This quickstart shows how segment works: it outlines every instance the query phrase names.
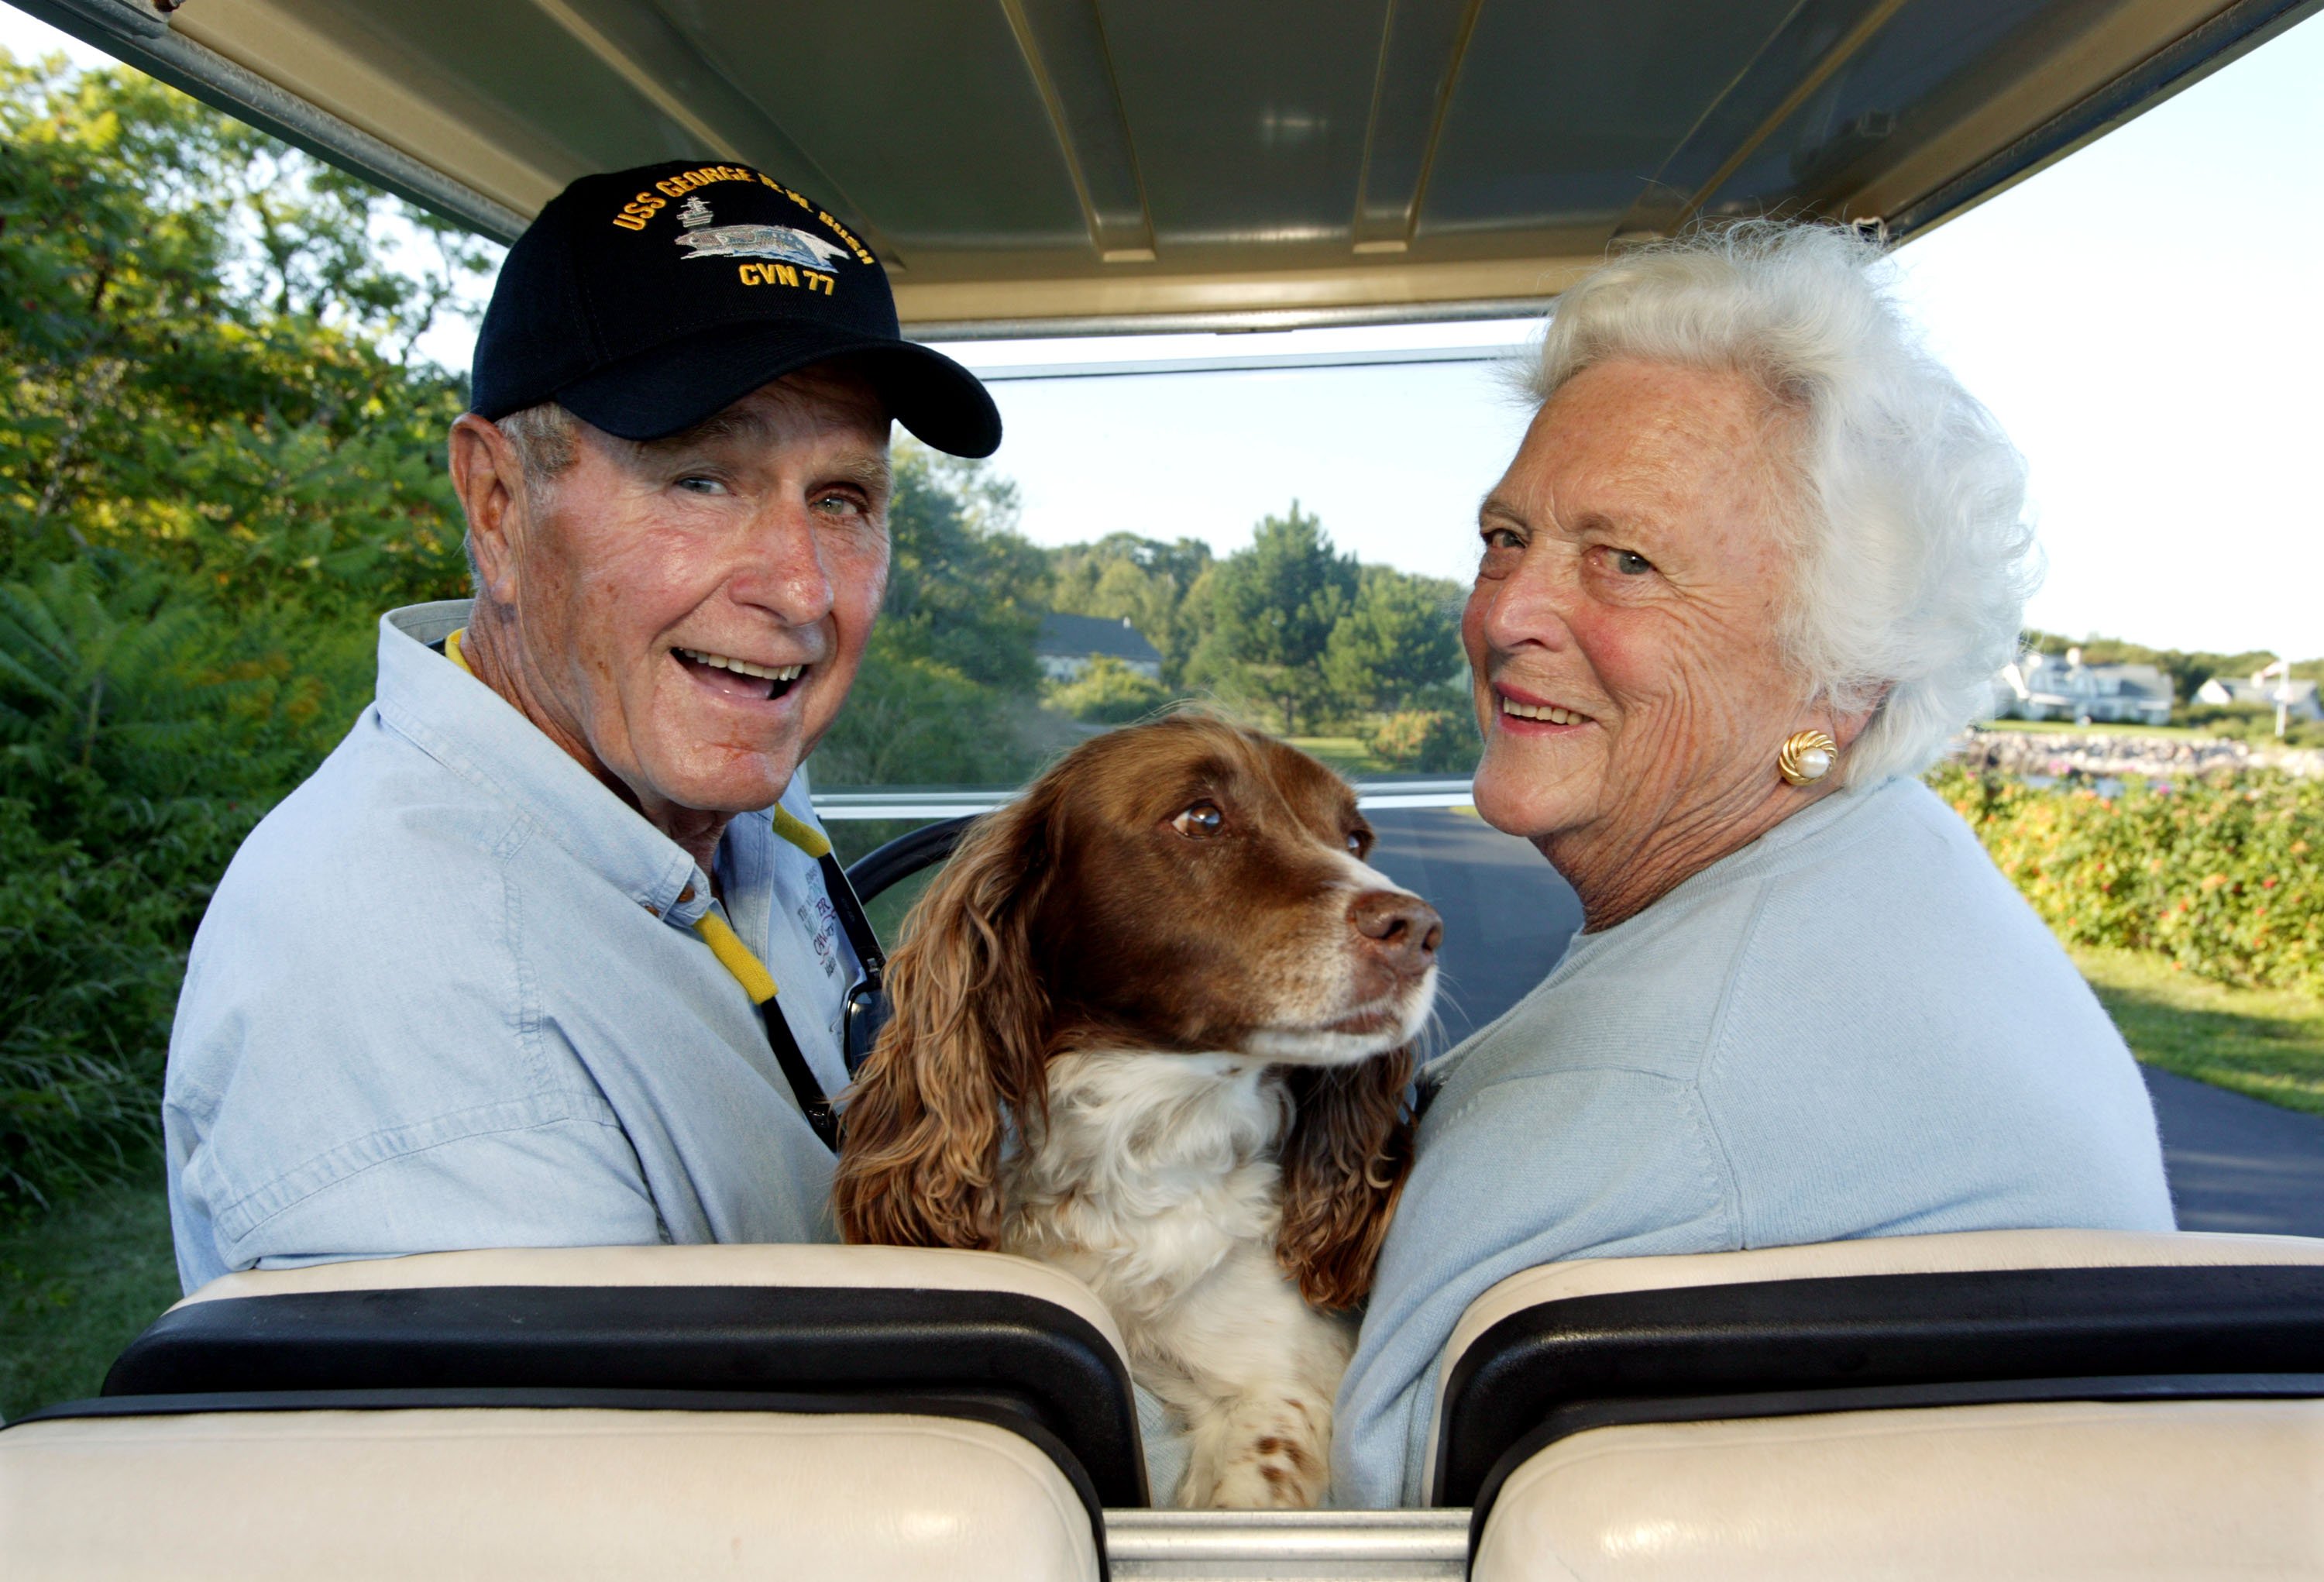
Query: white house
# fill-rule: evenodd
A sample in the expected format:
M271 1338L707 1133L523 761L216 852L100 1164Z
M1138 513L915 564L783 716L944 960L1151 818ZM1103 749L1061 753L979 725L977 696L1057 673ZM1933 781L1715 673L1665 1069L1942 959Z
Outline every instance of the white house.
M1124 618L1118 621L1083 615L1052 613L1044 615L1035 645L1036 658L1046 678L1068 682L1078 679L1094 658L1113 658L1148 679L1159 680L1161 657L1157 650Z
M2246 679L2214 677L2205 681L2196 691L2194 700L2211 705L2252 704L2273 709L2282 703L2292 718L2309 721L2324 721L2324 701L2319 700L2318 681L2273 677Z
M2084 664L2080 648L2072 648L2061 658L2029 652L2001 671L1996 681L1995 717L2158 725L2167 723L2176 693L2169 677L2155 665L2142 663Z

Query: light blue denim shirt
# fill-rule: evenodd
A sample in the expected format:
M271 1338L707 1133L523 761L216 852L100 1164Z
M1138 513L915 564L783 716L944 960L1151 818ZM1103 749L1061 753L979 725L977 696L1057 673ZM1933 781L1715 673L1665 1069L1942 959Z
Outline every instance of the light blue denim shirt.
M2150 1099L2125 1043L2057 942L1948 806L1915 780L1895 780L1817 802L1620 924L1581 938L1534 993L1437 1064L1445 1079L1417 1132L1414 1169L1384 1246L1374 1292L1337 1406L1333 1503L1344 1506L1398 1505L1421 1499L1441 1351L1465 1307L1500 1278L1548 1261L1724 1251L1874 1236L2006 1228L2172 1229L2173 1218Z
M693 929L713 890L693 860L492 691L426 646L467 621L466 602L392 611L381 624L377 698L320 769L254 829L223 878L194 943L171 1039L164 1104L170 1200L181 1280L189 1290L231 1270L472 1247L829 1240L832 1157L801 1116L748 996ZM844 994L861 974L810 857L775 834L770 812L733 819L715 856L727 918L773 972L794 1035L830 1092L844 1079L837 1033ZM803 772L781 805L813 825Z

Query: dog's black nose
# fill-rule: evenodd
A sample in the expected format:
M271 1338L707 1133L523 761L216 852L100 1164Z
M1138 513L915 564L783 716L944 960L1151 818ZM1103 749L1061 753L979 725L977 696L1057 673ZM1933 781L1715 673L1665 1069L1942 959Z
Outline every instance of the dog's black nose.
M1425 902L1406 893L1381 891L1360 894L1351 904L1348 918L1370 951L1402 974L1416 975L1431 966L1443 933L1440 915Z

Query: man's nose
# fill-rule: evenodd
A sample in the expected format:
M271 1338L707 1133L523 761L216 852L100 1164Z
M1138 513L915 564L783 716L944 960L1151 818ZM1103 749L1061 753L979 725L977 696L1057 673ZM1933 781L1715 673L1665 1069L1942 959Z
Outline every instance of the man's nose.
M835 602L835 589L811 514L802 503L771 507L759 513L742 536L728 582L730 593L741 602L763 607L789 625L811 625L830 613Z
M1443 934L1441 918L1434 909L1416 896L1402 892L1375 891L1359 894L1350 904L1348 918L1366 952L1401 976L1417 976L1433 965Z

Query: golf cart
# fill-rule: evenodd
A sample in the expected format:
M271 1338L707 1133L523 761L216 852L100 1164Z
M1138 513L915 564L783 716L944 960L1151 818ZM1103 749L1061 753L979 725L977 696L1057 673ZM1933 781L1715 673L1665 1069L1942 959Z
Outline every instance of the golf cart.
M1271 1514L1152 1510L1120 1334L1100 1302L1058 1271L999 1254L811 1245L484 1250L227 1275L164 1313L116 1362L98 1399L55 1405L0 1430L0 1565L23 1577L206 1576L1784 1577L2324 1575L2324 1241L2024 1230L1551 1265L1514 1275L1476 1300L1448 1345L1434 1408L1427 1509ZM1602 6L1453 0L1158 5L1111 0L666 1L22 0L53 23L421 204L504 239L572 175L669 153L753 162L819 196L889 264L908 328L929 339L1320 325L1535 313L1609 247L1727 213L1818 213L1905 238L1972 205L2300 19L2317 0L1750 0ZM853 870L867 901L942 859L980 797L827 798L825 815L931 820ZM1369 796L1458 801L1463 788L1403 785Z

